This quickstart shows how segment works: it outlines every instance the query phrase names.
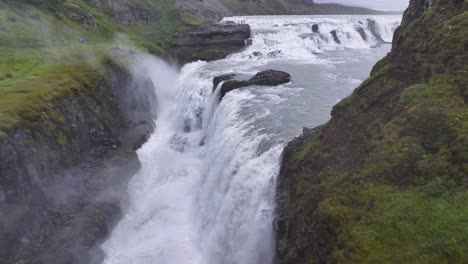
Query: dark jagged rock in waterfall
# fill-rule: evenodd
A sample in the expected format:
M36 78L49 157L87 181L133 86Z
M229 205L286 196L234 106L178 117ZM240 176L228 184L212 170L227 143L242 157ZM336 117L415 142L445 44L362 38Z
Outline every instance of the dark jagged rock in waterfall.
M178 37L174 45L174 50L173 54L176 56L180 63L182 63L200 60L210 61L224 58L230 54L240 51L248 45L251 32L250 26L246 24L235 24L229 23L227 24L214 24L200 27L181 33Z
M341 44L341 40L339 38L337 34L337 31L336 30L333 30L329 32L332 34L334 40L337 44Z
M363 40L365 41L369 40L368 39L367 35L365 31L362 27L358 27L356 30L360 35Z
M250 85L259 85L270 86L274 86L290 82L291 80L291 75L288 73L281 71L271 70L267 70L258 73L251 79L249 81Z
M468 256L467 227L461 224L467 215L466 203L468 199L466 121L468 76L466 72L468 33L468 6L465 0L411 0L400 27L395 32L392 51L373 68L370 78L360 85L350 96L333 107L331 120L320 128L305 131L285 147L278 179L276 232L278 264L331 263L465 263ZM370 32L378 37L374 20L369 20Z
M213 79L213 83L214 87L213 89L216 89L221 82L226 81L232 80L236 75L234 74L225 74L218 76Z
M380 44L386 43L388 42L384 41L380 33L378 33L377 26L377 22L375 20L371 19L367 19L369 29L372 34L377 40Z
M255 76L248 80L232 80L237 76L234 74L227 74L216 77L213 82L215 90L221 82L225 81L221 87L220 96L221 100L227 93L231 91L239 88L244 87L255 85L264 86L276 86L282 84L289 83L291 80L291 74L282 71L270 70L266 70L258 73Z
M320 33L319 29L319 25L318 24L314 24L312 27L312 32L315 33Z

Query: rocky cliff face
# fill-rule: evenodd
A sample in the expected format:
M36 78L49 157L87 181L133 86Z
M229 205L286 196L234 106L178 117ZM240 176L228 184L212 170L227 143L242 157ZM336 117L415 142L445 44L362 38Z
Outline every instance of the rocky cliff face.
M24 5L28 5L36 7L49 9L50 11L58 16L64 15L74 21L80 23L93 27L98 26L97 19L88 7L88 5L100 10L114 18L117 21L124 25L132 25L138 23L138 22L147 23L157 20L159 16L158 12L148 4L148 2L140 0L88 0L66 1L59 1L53 0L51 1L35 0L13 1L5 0L8 4L20 7Z
M151 113L151 109L141 109L136 107L145 104L135 103L135 91L127 91L132 88L131 75L119 67L108 65L108 72L103 76L90 73L89 80L78 84L68 92L54 98L49 108L40 113L37 121L17 126L7 131L0 139L0 258L3 263L95 263L99 263L100 257L99 250L94 248L110 231L120 214L120 200L125 192L126 181L139 169L139 162L134 151L144 142L151 129L152 116L142 116L141 113Z
M396 31L392 52L375 66L370 77L347 98L333 108L331 120L322 127L308 131L288 145L285 150L279 179L278 194L277 244L279 263L462 263L467 260L468 244L464 238L468 236L466 203L468 196L468 126L467 122L468 82L467 66L468 56L468 2L461 0L412 0L404 16L402 26Z
M202 60L208 61L221 59L224 58L230 54L240 51L247 46L251 31L250 26L246 24L212 24L189 30L178 35L178 37L173 46L172 55L182 64L193 61Z

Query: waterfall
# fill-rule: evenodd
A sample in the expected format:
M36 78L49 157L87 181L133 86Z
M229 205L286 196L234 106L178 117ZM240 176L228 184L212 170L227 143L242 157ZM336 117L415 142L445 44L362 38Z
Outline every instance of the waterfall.
M317 58L316 55L327 51L345 49L363 49L377 46L385 42L390 43L393 37L393 33L400 24L401 16L392 15L390 16L356 16L350 15L348 16L265 16L241 17L230 17L223 19L223 23L248 23L252 28L252 45L245 51L234 56L235 58L240 59L247 57L259 60L283 59L296 60L312 60ZM318 27L318 32L314 33L311 28L316 24Z
M273 254L272 221L275 179L278 169L278 160L282 149L279 143L268 143L268 134L261 134L253 126L258 117L265 113L254 113L247 117L241 113L253 95L246 92L242 96L228 97L219 104L217 94L212 92L212 77L200 75L201 68L207 63L198 62L187 65L179 72L159 59L148 55L138 55L133 59L137 72L148 76L153 83L158 101L157 123L155 131L149 141L137 152L143 168L129 183L129 202L126 214L103 247L108 256L104 263L112 264L121 263L271 263ZM262 142L267 145L260 147Z
M327 80L333 80L334 85L342 83L343 88L325 99L318 98L317 105L327 116L322 116L316 120L326 119L332 104L338 98L344 98L356 84L355 76L333 75L334 63L325 56L328 50L367 49L377 44L377 40L370 37L364 40L355 28L368 22L369 17L321 17L237 17L224 19L233 22L247 21L253 28L253 45L223 60L208 63L200 61L187 64L180 70L151 55L139 54L130 55L129 62L136 77L151 81L157 98L155 104L156 128L148 141L137 153L142 165L141 169L131 180L128 187L128 202L125 207L124 216L102 248L106 255L103 264L270 264L274 262L274 233L272 224L274 216L276 179L279 169L280 158L284 144L302 128L302 116L309 116L310 102L300 94L305 88L294 86L301 76L293 74L293 83L274 87L249 88L232 91L219 101L219 88L213 91L213 77L231 72L250 77L264 67L275 67L300 73L308 72L311 65L297 66L298 61L317 65L316 71L303 75L305 84L322 77L324 88L320 88L318 81L313 86L323 93L330 92ZM372 17L376 23L374 30L378 31L384 41L391 40L391 36L398 23L398 17L383 17ZM368 70L378 58L362 57ZM341 43L337 44L330 33L331 29L336 31ZM311 29L313 24L318 24L320 33L312 33ZM362 26L368 36L372 35L370 27ZM320 74L323 66L327 74Z

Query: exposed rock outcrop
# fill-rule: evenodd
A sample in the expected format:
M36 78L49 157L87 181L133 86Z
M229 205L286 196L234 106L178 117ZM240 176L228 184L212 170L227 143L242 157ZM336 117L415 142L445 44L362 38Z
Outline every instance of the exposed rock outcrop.
M339 38L336 30L332 30L331 32L330 30L330 33L332 36L334 40L337 44L341 44L341 42L340 38Z
M64 11L65 16L77 23L83 24L89 27L94 28L98 27L98 24L96 18L91 14L73 5L66 5L66 7Z
M318 24L314 24L312 27L312 32L315 33L320 33L319 29L319 25Z
M95 85L90 85L86 82L79 84L70 91L54 99L49 109L44 109L39 121L17 126L7 131L0 138L0 258L3 263L71 263L77 264L100 263L102 255L97 246L109 233L120 216L120 200L125 192L127 180L139 169L139 163L135 151L147 138L152 128L152 117L141 116L126 95L131 94L127 90L132 81L128 73L119 67L109 65L107 76L96 77ZM149 108L144 112L152 112Z
M228 74L219 76L215 78L213 82L214 86L213 90L216 89L220 83L224 81L221 88L220 93L220 100L229 92L236 89L243 87L256 85L263 86L276 86L282 84L289 83L291 80L291 75L287 73L282 71L270 70L265 70L267 71L262 71L256 74L255 76L248 80L233 80L236 75L234 74Z
M371 19L367 19L369 29L372 34L377 40L380 43L386 43L382 38L381 34L379 33L378 32L377 28L377 24L375 20Z
M468 236L468 229L460 225L461 219L466 219L466 202L468 195L466 156L468 147L466 122L468 118L466 109L468 80L466 72L468 33L468 6L466 1L450 0L412 0L404 16L402 26L396 30L392 51L374 67L370 78L345 99L333 108L331 120L322 127L307 133L294 140L285 148L278 183L277 253L280 264L323 263L441 263L463 263L467 257L468 247L464 237Z
M227 24L214 24L195 28L180 34L179 35L174 45L174 49L173 53L180 63L184 63L192 61L201 60L210 61L224 58L230 54L241 50L246 47L249 38L251 33L249 24L233 24L229 23Z
M360 35L363 40L366 41L367 41L367 35L365 31L362 27L358 27L356 30Z

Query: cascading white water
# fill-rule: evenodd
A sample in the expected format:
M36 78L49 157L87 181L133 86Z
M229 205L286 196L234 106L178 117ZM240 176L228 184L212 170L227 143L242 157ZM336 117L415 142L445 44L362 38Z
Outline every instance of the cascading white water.
M128 188L129 198L124 217L102 247L107 256L103 264L271 264L274 260L274 241L273 226L275 189L281 153L285 142L298 133L303 124L316 125L327 119L332 105L348 94L358 81L365 77L374 62L383 55L385 49L373 51L369 48L372 44L356 47L367 50L353 54L360 59L342 62L341 54L331 57L314 54L319 49L322 53L332 47L308 49L315 41L301 35L306 29L310 32L310 23L320 23L324 31L327 26L347 32L349 19L360 21L368 18L324 17L282 17L264 18L258 17L225 19L232 21L245 21L253 27L253 45L245 50L222 60L208 63L198 62L187 64L179 71L157 58L143 54L132 55L129 59L136 77L147 78L152 82L156 90L157 118L155 131L149 141L137 152L143 168L132 178ZM251 75L266 67L289 71L293 76L292 84L273 87L252 87L229 92L220 103L218 97L219 90L213 92L212 81L214 76L229 72ZM339 69L343 63L352 69L356 63L362 70L346 73ZM282 50L275 55L268 56L268 52ZM340 48L353 48L353 45L343 44ZM261 56L251 55L255 52L261 52ZM307 120L309 116L315 117L312 121ZM386 21L388 18L374 17Z
M380 35L383 41L387 42L391 42L393 37L393 33L399 25L401 20L401 16L350 16L286 16L231 17L223 19L223 22L248 23L252 28L253 40L252 44L246 51L236 55L235 58L242 58L246 56L256 57L258 59L270 59L275 58L295 60L310 60L315 58L314 54L331 50L344 49L360 49L369 48L380 44L379 41L372 32L372 28L371 21L375 21L375 33ZM312 33L312 25L317 25L320 33ZM365 33L366 39L365 41L358 31L361 27ZM337 43L333 36L332 31L336 31L336 35L340 43Z
M149 76L155 87L158 100L158 116L156 130L150 139L138 152L143 168L130 182L129 191L130 200L127 212L110 239L103 247L109 256L104 263L270 263L272 258L271 220L273 208L273 194L281 146L270 145L266 151L259 148L267 134L258 135L252 125L260 113L253 114L247 118L241 115L241 109L254 97L248 93L237 97L228 97L218 107L218 97L212 93L212 77L203 77L202 69L207 63L199 62L186 65L179 73L159 59L149 56L138 55L130 60L135 62L136 73Z

